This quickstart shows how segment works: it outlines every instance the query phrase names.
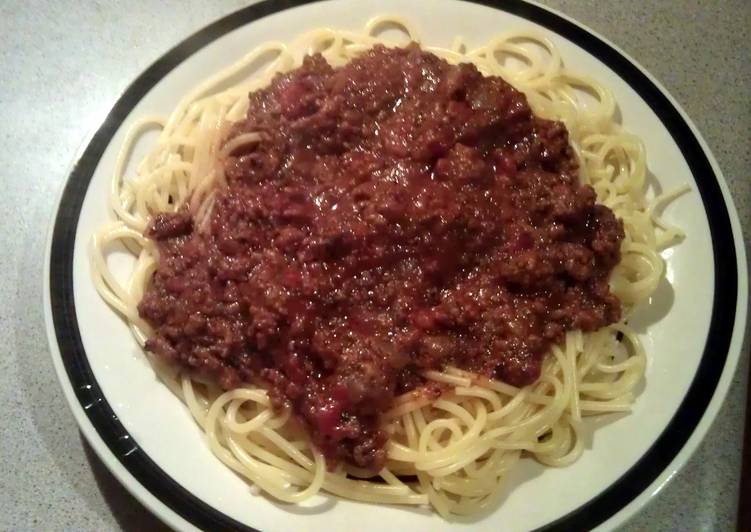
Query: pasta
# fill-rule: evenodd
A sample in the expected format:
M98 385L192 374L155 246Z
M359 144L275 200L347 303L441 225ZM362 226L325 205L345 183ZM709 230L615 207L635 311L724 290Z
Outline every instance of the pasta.
M262 491L284 502L299 503L322 491L358 501L388 504L429 505L446 518L473 514L494 503L505 475L525 454L548 466L567 466L582 454L583 417L629 410L646 365L646 354L636 334L626 325L630 309L652 296L665 271L659 251L682 238L682 232L659 218L659 208L684 190L671 191L648 202L645 197L646 156L641 140L622 129L615 119L616 103L609 90L594 80L566 69L558 49L545 35L527 28L500 34L481 47L469 49L459 37L448 48L420 46L450 63L471 62L485 75L500 76L525 94L536 115L565 123L580 164L580 181L593 187L599 200L623 220L626 236L621 247L622 259L611 277L611 289L626 308L624 321L590 333L568 331L562 344L553 347L544 362L540 379L522 389L451 367L425 373L424 378L446 385L450 390L434 401L414 391L400 397L384 416L389 439L386 466L376 475L342 463L331 471L289 411L274 411L265 388L250 384L228 391L150 356L150 360L161 380L182 400L205 433L209 447L222 462ZM144 234L154 213L189 207L199 227L211 211L214 191L225 184L222 170L214 162L223 155L261 140L257 133L246 133L222 145L226 124L243 118L247 109L247 94L267 85L275 74L299 67L305 55L319 51L332 66L343 65L377 43L393 44L380 30L397 27L407 41L421 41L410 22L389 14L369 21L361 33L323 28L310 31L289 44L270 42L253 49L243 59L196 86L178 104L169 118L145 117L137 121L127 135L113 173L109 201L115 219L92 236L90 254L94 283L102 298L126 320L141 346L150 335L149 325L138 315L137 306L158 263L157 248ZM112 243L123 243L136 259L131 276L122 283L107 266L106 254ZM124 176L135 141L153 127L161 130L156 144L131 177ZM268 56L268 66L248 80L226 88L227 82Z

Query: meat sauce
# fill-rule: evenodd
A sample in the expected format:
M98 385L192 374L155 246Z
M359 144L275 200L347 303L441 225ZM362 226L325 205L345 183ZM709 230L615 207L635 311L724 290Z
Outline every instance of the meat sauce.
M228 185L218 191L208 225L199 232L187 212L156 215L148 231L161 252L159 266L139 306L139 313L156 331L145 347L154 354L211 379L228 389L248 381L267 386L275 407L289 404L331 466L342 461L377 471L385 457L381 416L399 394L426 387L422 371L454 366L523 387L537 380L545 351L569 329L591 331L620 319L620 302L609 292L608 277L620 258L623 225L607 207L597 204L592 188L578 184L578 168L563 124L535 117L524 96L499 77L484 77L471 65L453 66L412 44L404 49L376 48L341 68L331 68L320 55L309 56L298 69L275 77L268 88L250 94L247 118L232 125L227 139L252 131L262 134L260 143L239 148L222 161Z

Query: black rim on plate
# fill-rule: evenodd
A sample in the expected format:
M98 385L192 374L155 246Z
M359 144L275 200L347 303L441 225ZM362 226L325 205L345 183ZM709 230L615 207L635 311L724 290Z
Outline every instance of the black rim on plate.
M694 177L708 218L712 241L715 276L711 318L708 336L697 372L685 397L671 421L643 457L616 481L582 506L544 526L541 531L591 529L614 515L642 492L662 473L683 447L701 419L714 393L725 365L733 331L738 285L736 253L729 215L718 180L704 151L687 123L661 90L635 65L609 45L579 26L543 8L518 0L472 0L477 3L502 10L541 25L573 42L606 64L633 88L660 119L680 149ZM94 376L81 341L73 295L73 263L75 236L84 196L102 155L125 118L155 84L191 55L228 32L263 17L289 8L307 4L310 0L267 0L232 13L194 34L165 54L133 82L113 108L74 167L63 192L53 231L50 260L50 298L55 334L66 372L78 400L101 439L124 467L145 489L178 515L199 528L214 530L254 530L205 503L176 482L149 457L127 431L109 405Z

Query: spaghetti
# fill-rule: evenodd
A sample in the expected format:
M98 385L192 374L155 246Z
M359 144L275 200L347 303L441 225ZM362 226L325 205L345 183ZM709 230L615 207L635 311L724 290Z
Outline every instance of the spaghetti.
M282 501L300 503L322 490L342 497L367 502L431 506L444 517L473 514L493 503L507 473L526 452L545 465L566 466L582 454L582 417L629 410L636 384L643 378L647 358L637 336L623 321L593 332L569 331L560 345L554 345L543 362L540 378L531 386L517 387L452 367L426 372L422 376L448 390L436 399L414 390L397 398L383 417L387 434L386 463L376 474L344 462L328 471L324 457L287 409L273 409L268 392L261 386L247 384L225 391L213 382L149 355L158 377L186 404L217 458L261 490ZM242 133L223 144L227 126L247 115L247 95L268 85L274 75L301 66L304 56L320 52L331 66L342 66L379 43L391 44L380 30L397 26L410 41L421 42L410 22L391 15L371 19L362 33L318 28L288 44L267 42L230 67L197 86L181 100L168 120L149 116L138 121L128 133L116 163L110 190L110 205L117 219L99 230L91 240L90 257L95 285L102 298L125 318L141 346L153 334L137 307L159 263L157 246L145 234L155 214L187 208L199 229L209 221L217 191L226 185L226 176L217 161L263 140L259 132ZM594 189L598 200L624 221L625 237L621 245L621 259L610 280L611 290L625 306L626 313L653 294L665 270L659 250L681 239L682 233L659 218L659 209L682 190L661 196L648 203L645 198L646 155L639 139L621 129L615 119L616 103L610 91L590 78L569 72L551 40L531 29L501 34L480 48L470 49L458 37L449 48L421 47L453 64L471 61L484 76L500 76L525 94L536 116L565 123L580 167L580 180ZM115 242L123 243L136 259L133 271L124 285L107 266L106 249ZM124 176L136 140L150 128L162 129L155 147L138 166L132 179ZM268 57L269 66L246 81L225 89L228 82Z

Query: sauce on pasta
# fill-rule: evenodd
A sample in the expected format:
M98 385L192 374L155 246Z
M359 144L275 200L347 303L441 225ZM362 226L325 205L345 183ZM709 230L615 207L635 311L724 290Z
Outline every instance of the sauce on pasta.
M385 465L387 436L382 417L401 394L418 389L437 398L441 391L423 376L425 371L454 367L520 387L533 383L540 375L543 356L571 330L593 331L619 320L622 307L607 285L612 270L619 261L624 227L609 208L597 203L594 189L579 182L578 167L564 124L534 116L525 96L498 76L484 76L471 64L452 65L415 45L393 49L378 46L340 68L331 67L321 55L306 56L300 68L275 76L268 87L251 93L246 117L231 124L225 134L220 159L226 183L218 188L202 220L187 209L155 216L146 234L158 242L160 262L137 310L154 331L145 348L163 359L197 373L229 390L250 382L264 383L276 408L290 407L332 467L341 461L377 472Z

